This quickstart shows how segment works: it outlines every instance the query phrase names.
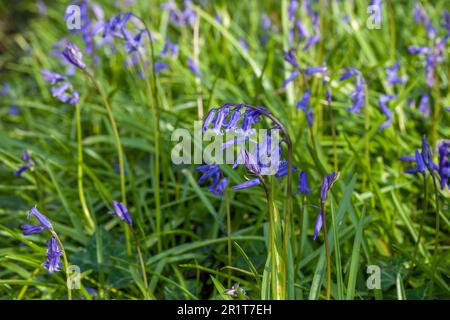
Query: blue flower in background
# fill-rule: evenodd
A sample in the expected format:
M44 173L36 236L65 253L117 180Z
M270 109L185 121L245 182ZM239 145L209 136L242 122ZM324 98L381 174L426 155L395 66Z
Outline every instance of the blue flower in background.
M425 95L422 95L419 106L419 112L420 112L424 115L428 117L430 115L430 111L429 98L428 94L423 94Z
M14 176L21 176L23 172L27 171L25 170L33 169L35 164L31 157L31 153L29 151L25 150L22 154L22 156L21 158L23 162L22 166L18 169L19 170L14 171Z
M389 67L386 69L387 77L387 83L389 86L393 86L397 84L401 84L405 83L407 79L406 76L402 77L400 77L398 73L400 68L400 62L397 61L393 66Z
M198 77L201 77L202 75L201 71L200 71L199 67L195 61L190 57L188 57L187 60L187 65L189 69L192 73Z
M355 90L352 94L351 99L353 103L349 108L351 113L360 113L362 108L365 103L365 86L366 84L361 72L357 69L352 67L342 76L341 76L339 80L342 81L346 80L352 77L355 77Z
M396 98L396 95L392 94L386 94L388 95L384 95L380 96L379 101L379 105L383 113L386 115L387 119L384 123L380 125L379 129L384 129L388 127L392 124L392 114L387 105L388 102L391 101Z

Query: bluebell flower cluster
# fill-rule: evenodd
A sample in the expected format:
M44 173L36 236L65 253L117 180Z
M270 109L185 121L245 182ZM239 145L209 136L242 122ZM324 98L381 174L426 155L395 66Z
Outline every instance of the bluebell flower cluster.
M426 28L429 39L435 43L431 46L409 46L407 51L411 54L421 55L425 56L425 78L427 86L431 88L434 84L436 79L436 70L439 64L444 60L443 55L445 51L446 42L450 36L450 30L448 27L448 11L444 12L443 19L444 20L443 24L446 34L441 38L437 38L438 33L438 29L434 27L434 26L424 9L420 4L416 4L414 8L414 18L415 22L422 25Z
M296 0L291 0L288 6L288 18L292 26L289 33L289 42L292 47L294 40L296 34L299 41L306 41L302 49L306 51L318 42L319 42L321 38L320 33L320 27L319 16L318 12L312 9L312 5L310 0L304 1L304 11L309 19L312 26L312 31L311 33L305 25L306 21L302 20L297 13L300 13L299 6L299 2Z
M262 116L272 116L269 110L260 106L254 107L244 104L234 104L228 103L216 108L212 108L206 115L203 121L202 132L204 133L208 130L216 135L222 135L229 131L231 131L237 134L233 139L222 144L222 148L228 148L242 143L247 141L249 136L254 132L254 125L260 121ZM282 139L278 144L274 143L271 133L273 129L279 129L277 125L267 131L268 133L263 140L257 143L255 148L250 152L245 148L241 148L240 152L233 165L233 169L242 164L250 174L258 176L247 181L232 187L235 191L256 186L261 184L259 176L270 175L274 174L278 178L282 178L288 174L288 162L281 159L281 147ZM211 164L207 164L196 169L204 173L198 181L199 184L212 177L214 181L209 189L214 194L221 195L228 182L217 165ZM271 163L265 158L269 153L273 157L270 159L276 163ZM292 171L296 170L296 166L292 166ZM276 168L276 172L272 172L273 168Z
M53 234L53 227L52 223L49 218L37 210L36 206L29 211L27 218L33 217L40 223L37 225L25 224L20 227L23 229L22 234L26 236L41 233L45 230L50 230L52 234L49 241L47 243L47 258L44 263L44 267L49 270L49 274L59 271L59 267L63 265L60 262L60 258L63 252L57 240Z
M170 15L170 19L174 24L178 26L193 25L197 19L197 15L194 10L191 6L193 1L189 0L184 0L184 9L179 9L174 0L169 0L162 4L161 9L169 11Z
M420 173L425 175L427 171L431 174L434 172L439 172L439 167L434 163L433 159L433 155L430 147L428 143L425 135L423 135L422 140L422 144L421 151L415 150L415 156L410 155L406 156L403 156L399 158L401 161L408 162L415 162L415 168L406 169L404 172L410 174L415 174Z

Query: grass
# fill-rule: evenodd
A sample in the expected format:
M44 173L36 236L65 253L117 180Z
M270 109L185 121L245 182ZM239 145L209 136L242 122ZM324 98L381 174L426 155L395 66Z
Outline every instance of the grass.
M0 299L68 299L65 270L50 275L44 267L47 233L23 237L20 226L26 222L27 211L35 205L50 218L65 249L70 264L80 266L81 290L71 289L73 299L231 299L224 292L237 282L247 293L239 292L234 299L326 299L329 285L331 299L449 299L450 253L449 191L440 189L436 180L402 172L411 166L397 159L420 149L424 133L433 149L450 136L450 113L443 108L450 105L449 82L450 72L448 43L436 72L436 84L428 89L425 80L424 58L406 53L408 45L432 46L424 27L413 22L413 1L383 1L383 18L380 29L367 29L367 6L360 1L320 1L312 5L320 14L321 40L307 51L303 51L304 41L289 42L289 1L217 1L193 5L199 19L194 25L176 26L167 11L160 9L161 1L135 1L134 6L118 8L110 1L99 1L108 19L119 12L133 11L157 38L146 49L145 60L133 67L125 67L126 55L122 42L116 42L116 53L102 47L83 57L98 84L89 80L80 69L68 79L81 96L78 106L62 103L50 95L50 84L43 80L40 68L64 74L67 68L51 53L53 44L65 37L85 49L81 34L69 34L64 21L65 5L48 2L45 15L39 15L36 4L28 0L11 7L0 3L0 83L9 83L10 93L0 95ZM292 164L308 173L311 195L296 194L299 170L294 172L291 180L265 177L265 189L261 186L235 192L231 187L253 177L243 169L220 166L230 183L223 197L215 196L198 183L197 165L174 165L171 160L173 130L183 128L191 132L198 117L227 102L265 106L284 127L292 142ZM322 177L337 169L341 176L329 193L326 209L330 278L327 282L327 260L323 230L314 242L312 238L320 200ZM295 49L301 70L326 63L333 100L328 105L321 75L300 76L282 90L282 84L293 69L283 59L282 49ZM348 66L358 68L366 81L366 101L361 114L348 113L355 80L338 81ZM442 37L445 33L441 16L449 1L420 2ZM134 222L131 230L116 217L109 215L114 200L126 203ZM394 121L387 129L378 129L385 120L377 99L388 92L398 95L388 105ZM409 75L405 83L391 87L386 84L386 69L397 61L401 62L400 75ZM304 112L295 108L306 89L310 89L314 126L309 129ZM381 290L369 290L366 285L368 264L381 267ZM19 177L12 175L22 164L22 151L30 150L36 166ZM159 58L166 38L180 46L177 57ZM423 93L430 94L430 116L425 116L409 103L410 99L418 106ZM195 76L187 66L187 57L198 57L202 77ZM311 32L311 19L301 6L296 12ZM168 63L169 68L158 73L151 67L151 60ZM268 34L260 25L264 13L270 18L273 28ZM10 114L11 105L17 106L20 114ZM241 45L242 39L248 44L248 51ZM260 126L272 123L267 118ZM267 44L260 42L267 35Z

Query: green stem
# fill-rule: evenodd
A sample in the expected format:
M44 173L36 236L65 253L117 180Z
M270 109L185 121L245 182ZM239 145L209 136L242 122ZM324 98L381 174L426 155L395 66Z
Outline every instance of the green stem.
M52 235L57 241L63 253L62 254L64 263L64 267L66 276L66 283L68 295L68 300L72 300L72 296L71 287L69 284L69 271L68 273L69 267L69 263L67 257L66 252L62 243L62 242L56 232L52 229L50 231Z
M415 264L419 246L423 231L424 223L423 219L421 219L418 236L415 245L412 260L412 265L410 271L414 268L414 264ZM427 182L427 178L426 174L423 174L424 193L424 197L423 212L422 211L423 216L425 216L427 212L428 208L428 193Z
M432 177L435 197L436 211L436 215L435 220L436 218L435 227L435 239L433 256L432 261L433 266L432 267L432 284L429 293L431 299L432 295L435 279L435 274L437 267L438 263L437 262L438 258L439 242L440 218L440 206L439 193L436 181L436 178L432 172Z
M332 135L333 147L333 156L334 172L337 172L338 170L337 150L336 139L336 130L334 118L334 113L330 103L328 105L330 112L330 118Z
M145 264L143 256L141 249L141 245L140 240L135 230L132 226L129 226L130 229L136 244L136 252L137 252L143 280L145 291L144 298L147 299L149 298L148 285L148 283L146 271ZM154 299L154 295L151 295L151 298Z
M274 216L272 200L271 193L269 189L262 176L258 176L265 191L268 205L269 217L269 255L271 259L271 285L272 299L276 300L279 296L278 291L278 284L277 280L278 276L277 267L276 251L275 240L275 235Z
M76 114L77 139L77 171L78 189L81 206L89 227L95 231L95 225L89 210L87 206L84 194L83 181L83 162L82 139L81 116L81 108L79 104L75 104Z
M224 196L224 198L226 210L227 220L227 232L228 258L228 266L231 266L232 260L232 249L231 228L231 221L230 202L228 193L225 189ZM231 286L231 270L229 267L228 272L228 288L232 287Z
M111 106L105 93L101 88L99 84L92 73L88 70L84 68L84 72L87 76L92 82L95 88L102 98L105 107L107 112L112 129L118 156L119 162L120 187L121 191L121 195L122 203L126 206L127 203L126 198L126 192L124 160L124 156L120 137L118 129L112 110ZM127 248L128 255L131 255L131 251L130 238L129 232L125 227L125 232Z
M38 176L35 168L33 168L32 173L36 184L37 192L40 204L43 209L43 211L46 215L48 213L45 202L45 198L43 193L43 189L41 185L40 180Z
M325 205L322 201L321 208L321 212L323 224L324 236L325 247L326 255L326 262L327 280L326 299L330 301L331 293L331 257L328 238L328 233L325 215Z
M151 109L154 132L155 153L154 174L155 190L154 195L155 201L156 223L156 232L158 235L162 235L161 228L161 211L160 188L160 134L159 115L157 103L157 94L156 75L154 71L154 67L152 63L152 73L153 81L151 84L148 76L144 76L145 80L147 93L149 97L151 97L150 109ZM145 75L145 70L143 58L141 54L139 54L139 65L142 73ZM150 41L150 45L152 58L152 62L154 61L153 47L153 43L154 42ZM162 249L162 242L160 239L157 243L158 250L161 251ZM155 95L154 97L153 92Z

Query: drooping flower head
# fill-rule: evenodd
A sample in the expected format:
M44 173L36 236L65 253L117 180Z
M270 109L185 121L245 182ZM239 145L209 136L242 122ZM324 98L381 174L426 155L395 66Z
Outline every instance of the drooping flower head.
M47 229L53 229L53 226L49 218L48 219L45 215L38 211L36 206L30 209L27 217L28 219L32 216L36 218L42 227L46 228Z
M266 108L259 106L256 107L244 104L235 104L227 103L219 107L211 109L206 115L203 121L202 132L209 132L215 135L222 135L228 132L235 133L233 139L222 144L222 149L237 146L249 140L250 137L254 137L255 130L254 125L260 121L262 116L266 117L276 124L274 127L267 130L267 134L260 142L252 141L254 147L249 149L245 148L240 148L237 158L234 163L233 168L235 168L239 165L243 165L250 174L259 176L270 175L274 175L279 178L287 175L289 166L287 162L283 162L280 158L281 152L281 144L283 140L279 140L277 130L281 128L284 133L286 130L281 124ZM217 167L213 165L199 167L198 169L208 171L199 181L200 184L205 179L216 176L214 186L219 180L218 173L219 171ZM233 187L236 190L246 188L260 184L259 179L255 178Z
M82 70L86 69L86 66L83 61L83 56L79 48L73 43L69 41L68 41L62 53L63 55L67 60L67 61L76 67L82 69Z
M125 222L130 226L134 225L133 224L133 222L128 210L124 204L120 202L114 201L113 202L113 207L114 211L110 214L114 214L115 213L121 220Z
M334 184L338 179L340 175L340 172L334 173L336 172L331 172L331 173L323 178L320 195L322 205L326 200L328 196L328 194Z
M47 249L47 259L44 263L44 267L49 270L50 275L51 273L60 271L59 269L62 265L62 263L60 263L60 258L63 253L63 252L58 242L53 235L52 235L50 239L47 243L48 248Z

